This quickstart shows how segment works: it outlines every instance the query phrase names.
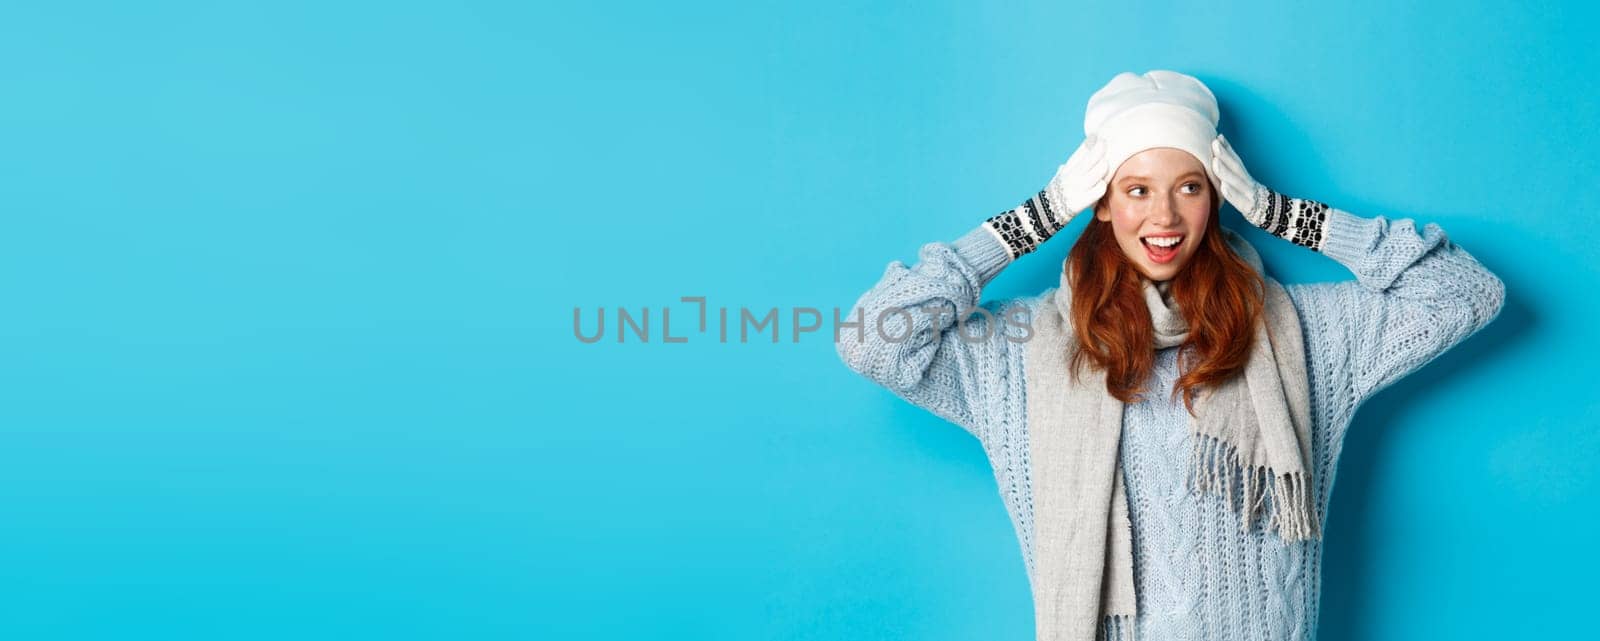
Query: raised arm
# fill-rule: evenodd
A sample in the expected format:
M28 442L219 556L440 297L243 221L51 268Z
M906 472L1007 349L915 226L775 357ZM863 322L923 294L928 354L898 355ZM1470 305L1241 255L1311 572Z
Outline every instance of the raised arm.
M1354 406L1424 365L1488 324L1501 311L1505 294L1503 282L1463 249L1453 244L1439 226L1430 222L1419 230L1412 219L1364 218L1313 200L1288 197L1254 182L1223 137L1214 142L1215 163L1226 197L1250 222L1276 236L1322 253L1347 267L1357 277L1352 281L1287 286L1305 327L1308 351L1342 355L1346 400ZM1343 435L1332 434L1332 442L1337 445Z
M1028 334L1017 327L1028 322L1015 299L979 305L982 289L1008 264L1037 248L1104 193L1106 175L1103 148L1092 138L1085 140L1042 190L1015 208L994 215L953 242L931 242L921 248L918 262L909 267L897 260L891 262L877 283L860 297L844 320L862 325L840 329L836 349L847 366L907 400L963 427L987 445L980 409L987 398L1003 385L1009 348Z

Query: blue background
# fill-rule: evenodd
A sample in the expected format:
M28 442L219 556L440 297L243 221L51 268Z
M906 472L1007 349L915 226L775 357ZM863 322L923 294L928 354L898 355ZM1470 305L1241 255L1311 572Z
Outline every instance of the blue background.
M1199 76L1221 97L1224 130L1262 183L1362 214L1434 222L1506 281L1510 300L1496 323L1362 408L1345 449L1327 534L1322 639L1573 638L1591 633L1600 402L1591 391L1600 175L1595 10L1577 3L1337 3L1345 6L983 3L588 3L57 3L0 8L0 508L0 637L20 639L1032 639L1033 617L1022 557L977 441L846 370L823 329L790 341L788 313L798 307L846 310L892 260L912 261L923 242L952 239L1038 190L1081 139L1083 101L1115 73L1168 67ZM717 342L679 296L705 296L711 309L780 309L781 341ZM1349 279L1337 263L1250 229L1229 208L1225 224L1245 231L1284 282ZM650 312L650 342L605 340L591 346L574 338L573 309ZM1056 240L1004 271L985 296L1022 296L1048 288L1071 242ZM662 343L661 309L688 343Z

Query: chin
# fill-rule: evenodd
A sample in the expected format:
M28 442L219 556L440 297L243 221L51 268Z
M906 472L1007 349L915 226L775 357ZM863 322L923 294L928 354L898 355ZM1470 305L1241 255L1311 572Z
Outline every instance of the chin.
M1164 270L1158 271L1149 271L1145 270L1141 271L1142 275L1152 281L1165 281L1170 280L1183 270L1179 269Z
M1169 281L1183 271L1188 261L1189 256L1182 256L1172 263L1152 265L1141 258L1133 261L1137 271L1146 278L1153 281Z

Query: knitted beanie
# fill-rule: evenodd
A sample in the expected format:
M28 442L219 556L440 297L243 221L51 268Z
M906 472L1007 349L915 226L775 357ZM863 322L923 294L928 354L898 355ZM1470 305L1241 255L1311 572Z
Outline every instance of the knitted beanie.
M1119 74L1092 95L1087 105L1084 128L1086 135L1098 136L1106 147L1106 164L1108 181L1128 158L1144 150L1159 147L1176 148L1190 153L1200 161L1214 187L1220 189L1220 179L1212 170L1211 142L1216 136L1219 111L1215 95L1195 77L1173 71L1153 70L1141 75L1125 72Z

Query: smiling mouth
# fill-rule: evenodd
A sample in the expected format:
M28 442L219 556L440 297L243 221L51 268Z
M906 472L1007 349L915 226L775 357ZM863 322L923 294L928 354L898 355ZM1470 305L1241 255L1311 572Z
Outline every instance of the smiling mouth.
M1156 263L1167 263L1175 258L1179 248L1187 237L1181 236L1158 236L1144 237L1140 239L1150 259Z

